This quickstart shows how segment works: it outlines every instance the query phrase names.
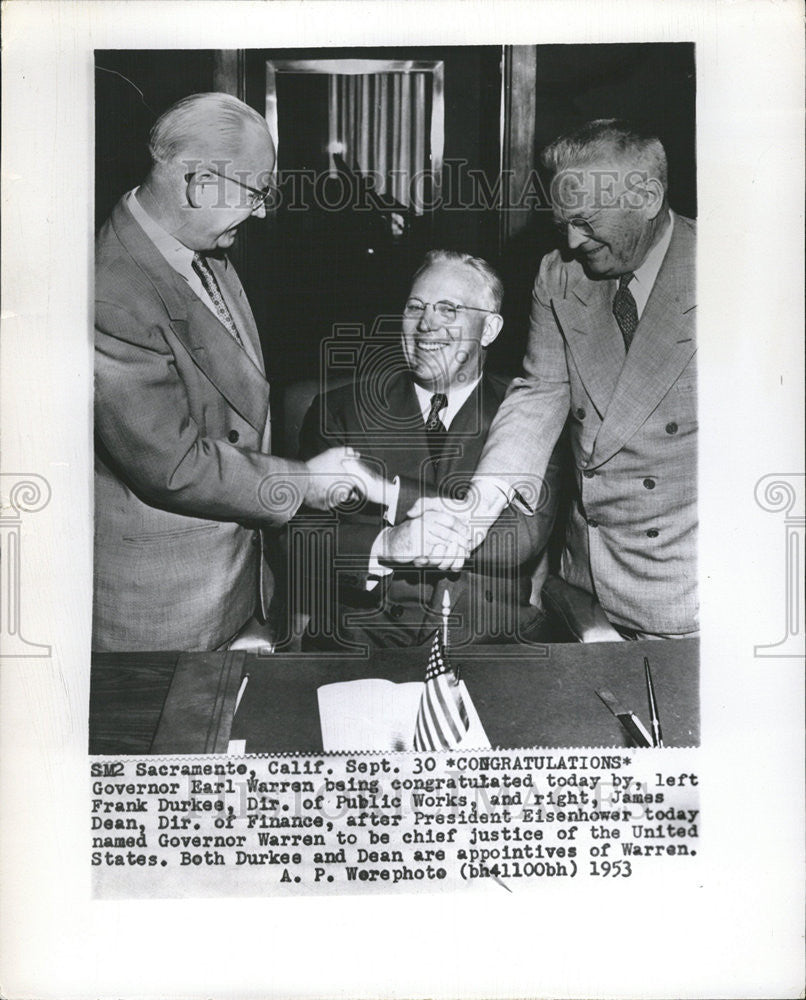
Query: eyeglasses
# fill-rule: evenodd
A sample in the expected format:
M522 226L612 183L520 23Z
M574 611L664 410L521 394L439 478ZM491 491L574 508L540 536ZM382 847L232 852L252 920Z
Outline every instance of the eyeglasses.
M272 189L271 184L262 190L255 189L243 183L232 176L216 170L208 166L206 169L217 176L230 181L236 184L247 192L246 201L246 205L254 212L259 208L264 206L272 193Z
M455 322L458 312L467 310L493 314L495 310L486 309L459 304L455 304L445 300L432 303L424 302L417 298L409 298L405 304L403 314L406 318L419 318L424 315L426 308L430 305L442 321L449 323Z
M595 230L589 221L581 218L576 217L569 219L554 219L553 223L559 234L565 237L567 233L567 227L570 226L580 235L588 239L595 238Z

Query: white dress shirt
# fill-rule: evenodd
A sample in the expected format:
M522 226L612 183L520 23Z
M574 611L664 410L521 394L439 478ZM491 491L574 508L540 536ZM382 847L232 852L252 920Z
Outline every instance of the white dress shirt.
M456 415L479 383L481 375L468 385L457 388L452 388L450 392L446 393L447 399L447 406L440 411L438 415L444 427L448 430ZM424 388L414 381L413 385L423 416L424 424L427 420L431 409L431 400L434 394L432 390Z
M186 280L192 290L218 319L218 314L198 275L193 269L194 251L180 242L149 215L136 197L138 189L131 190L126 196L126 204L135 219L159 252L173 269Z

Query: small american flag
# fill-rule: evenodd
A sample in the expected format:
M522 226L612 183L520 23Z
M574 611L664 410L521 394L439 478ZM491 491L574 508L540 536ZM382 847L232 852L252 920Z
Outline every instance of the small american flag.
M436 632L426 670L424 690L422 694L415 727L414 748L419 751L443 749L457 746L469 729L469 721L467 711L455 673L448 661L439 632Z

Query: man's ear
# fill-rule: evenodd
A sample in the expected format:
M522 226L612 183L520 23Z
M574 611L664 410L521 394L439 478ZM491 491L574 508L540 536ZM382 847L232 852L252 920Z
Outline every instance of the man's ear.
M217 188L217 177L211 172L202 168L191 173L185 174L184 180L186 185L185 193L188 204L193 208L210 207L215 200Z
M645 212L647 219L651 220L657 217L663 207L664 201L664 191L663 186L659 180L654 177L650 177L646 182L644 186L645 201L644 206Z
M501 331L503 324L503 317L497 313L491 313L486 318L483 332L480 340L481 346L486 348L495 341Z

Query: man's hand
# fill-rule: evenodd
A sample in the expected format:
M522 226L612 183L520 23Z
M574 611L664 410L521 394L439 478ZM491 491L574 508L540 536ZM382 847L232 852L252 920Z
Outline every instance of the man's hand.
M417 522L423 519L427 519L431 537L435 539L434 545L429 553L422 555L415 563L420 566L434 566L444 571L458 572L470 553L481 545L500 511L495 509L480 511L479 497L472 493L465 501L453 500L447 501L437 497L419 498L407 513L407 517ZM457 546L457 538L462 540Z
M349 472L348 463L356 464L357 453L353 449L345 447L333 447L306 461L310 477L305 497L305 504L318 510L326 510L346 501L352 494L356 486L355 479Z
M371 503L386 507L391 484L378 474L360 459L360 455L354 453L356 458L345 460L345 470L354 478L354 495L365 498Z
M404 521L394 527L385 529L381 536L380 559L385 562L413 564L420 567L430 566L446 571L456 564L460 568L468 555L467 534L464 524L452 515L442 510L428 510L413 519Z
M472 550L470 509L464 505L453 503L448 507L438 498L420 498L407 513L408 523L419 526L419 534L428 540L428 547L423 546L423 550L414 560L416 566L436 568L444 572L459 572Z
M334 447L306 461L310 477L305 497L306 505L321 510L326 510L357 497L364 497L372 502L383 504L386 491L390 485L360 461L360 455L354 449L347 447Z

